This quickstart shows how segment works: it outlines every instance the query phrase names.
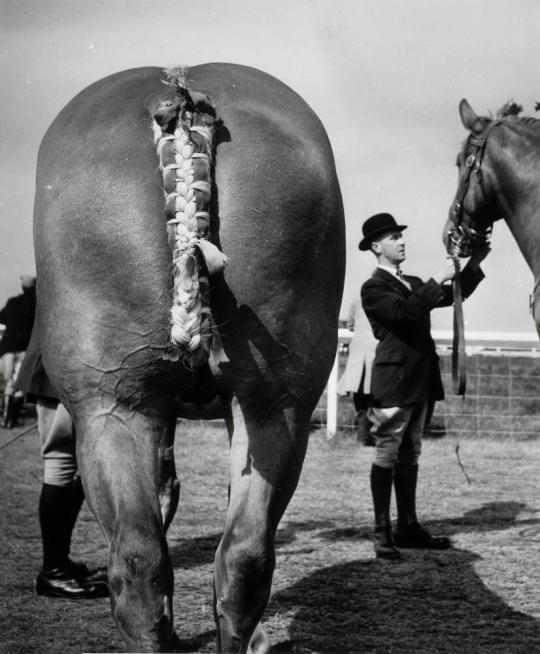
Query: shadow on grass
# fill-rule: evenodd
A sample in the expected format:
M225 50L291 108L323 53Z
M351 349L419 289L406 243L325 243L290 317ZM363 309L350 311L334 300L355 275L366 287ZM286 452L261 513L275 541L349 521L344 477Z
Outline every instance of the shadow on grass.
M186 569L214 562L213 561L216 550L221 538L221 531L213 534L190 539L173 540L169 545L169 554L173 568Z
M516 520L519 513L528 508L525 503L514 501L505 502L489 502L476 509L466 512L462 517L436 521L422 520L422 524L438 534L451 537L455 533L479 533L506 529L516 524ZM356 540L360 538L370 538L373 530L372 526L361 525L354 528L338 528L321 532L318 536L329 541L342 540ZM528 530L533 529L535 525L540 525L540 519L530 519L528 520L520 520L519 524L525 526Z
M294 616L289 630L290 641L284 644L284 651L307 652L356 652L422 654L465 652L508 654L526 654L540 650L540 622L511 608L485 585L475 570L475 563L482 557L465 550L451 549L445 552L405 550L403 562L355 561L318 570L273 597L268 608L268 617L293 612ZM516 517L526 506L519 502L492 502L467 513L461 518L438 522L441 532L447 534L505 529L516 523ZM330 541L361 538L369 535L369 529L332 529L318 535ZM278 644L273 651L281 651Z
M526 504L516 501L508 501L506 502L491 502L484 504L480 507L467 512L461 517L452 519L448 519L439 524L445 525L452 530L451 533L466 533L491 531L509 528L515 524L518 514L524 510L529 509ZM540 525L540 519L531 519L527 520L520 520L519 525L529 526Z
M216 641L216 630L212 629L204 632L192 638L187 639L177 638L173 645L172 651L179 653L192 653L197 652L209 644Z
M221 538L221 531L210 535L189 539L172 539L169 544L169 553L173 567L180 569L187 569L198 566L213 563L215 553ZM277 550L293 542L296 538L298 532L315 531L333 526L335 522L327 521L308 520L310 521L294 521L288 522L278 530L275 542Z
M513 654L540 651L540 624L532 618L513 610L485 586L474 570L474 563L478 557L466 551L451 550L443 554L411 552L402 563L367 561L350 562L318 570L272 598L268 615L295 611L289 633L299 652L399 652L406 653L463 652Z

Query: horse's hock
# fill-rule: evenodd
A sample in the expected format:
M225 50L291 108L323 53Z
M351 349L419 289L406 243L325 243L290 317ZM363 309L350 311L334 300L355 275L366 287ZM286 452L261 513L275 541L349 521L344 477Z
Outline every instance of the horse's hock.
M475 354L467 356L467 387L465 397L454 395L452 388L451 354L441 353L440 364L446 399L437 403L427 431L431 436L452 436L498 438L531 439L540 437L540 356L504 353L496 354ZM353 429L355 425L355 412L351 397L340 397L338 405L338 426L344 429ZM313 418L315 422L324 422L326 418L326 393L321 399ZM346 355L340 355L340 375L346 362Z

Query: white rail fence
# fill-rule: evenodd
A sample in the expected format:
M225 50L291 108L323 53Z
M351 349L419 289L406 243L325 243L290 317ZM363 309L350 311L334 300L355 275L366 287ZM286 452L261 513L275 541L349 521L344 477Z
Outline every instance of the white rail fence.
M465 331L466 355L478 354L483 352L496 355L506 353L527 356L540 356L540 343L536 332L507 332L485 331ZM332 370L329 377L326 390L327 394L327 405L326 424L327 438L331 439L336 435L338 422L338 397L337 390L340 352L344 344L349 343L353 337L353 332L345 328L339 328L338 333L338 349ZM432 330L432 335L439 351L452 351L452 330Z

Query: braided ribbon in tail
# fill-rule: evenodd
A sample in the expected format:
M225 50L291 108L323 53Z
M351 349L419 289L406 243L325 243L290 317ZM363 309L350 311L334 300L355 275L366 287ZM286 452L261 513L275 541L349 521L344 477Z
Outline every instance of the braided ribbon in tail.
M173 258L174 291L171 312L171 341L183 351L185 362L193 366L201 365L208 357L211 347L212 328L208 292L209 288L208 275L221 271L227 260L221 251L207 239L209 232L215 126L216 122L214 105L207 95L187 89L185 81L186 69L175 68L167 71L168 85L175 91L159 102L153 113L155 141L162 171L169 240Z
M456 256L452 257L455 269L455 275L452 283L453 287L454 306L453 321L453 338L452 361L452 380L453 390L456 395L464 396L466 388L466 359L465 348L464 321L462 299L462 294L459 259Z

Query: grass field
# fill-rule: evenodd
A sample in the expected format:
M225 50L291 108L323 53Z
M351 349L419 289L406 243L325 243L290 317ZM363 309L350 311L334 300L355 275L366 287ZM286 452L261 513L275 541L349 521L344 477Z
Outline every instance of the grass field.
M302 478L277 534L277 564L271 600L263 620L276 650L303 653L400 653L529 654L540 651L540 501L539 484L540 442L461 440L458 454L471 483L458 464L455 439L425 440L419 483L419 512L427 527L450 536L454 547L446 552L407 551L403 563L375 561L370 540L372 518L368 479L372 450L357 444L349 433L328 442L323 431L313 432ZM42 554L36 510L41 479L37 434L32 432L1 450L0 557L0 653L5 654L78 654L84 652L120 652L122 647L106 600L75 602L37 597L32 589ZM180 423L177 435L177 463L182 482L181 504L168 538L175 574L175 622L186 651L215 652L215 633L212 615L212 560L225 516L227 489L227 441L220 423ZM103 537L94 519L85 507L74 534L73 555L93 565L105 564L107 558ZM15 433L0 429L0 446Z

